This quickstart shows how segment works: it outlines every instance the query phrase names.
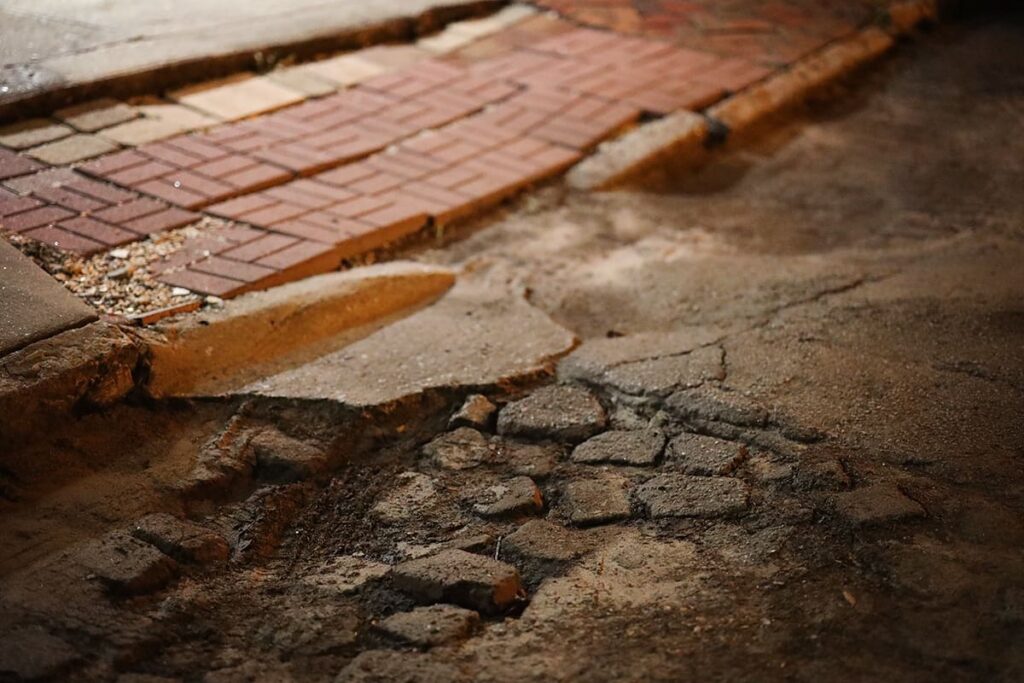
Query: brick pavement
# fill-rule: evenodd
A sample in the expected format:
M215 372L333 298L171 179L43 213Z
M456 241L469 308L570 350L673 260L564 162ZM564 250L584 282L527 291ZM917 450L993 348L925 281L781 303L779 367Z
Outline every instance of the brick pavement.
M809 0L728 3L609 0L599 3L547 0L541 3L592 29L517 6L514 20L487 19L453 26L417 47L375 48L320 63L332 69L305 69L301 75L317 77L319 94L331 73L338 89L321 96L286 93L288 78L253 90L239 104L227 89L264 82L249 78L174 92L179 104L152 104L134 113L128 105L107 102L99 111L116 110L108 130L67 116L61 124L34 123L31 133L59 126L62 135L94 135L98 141L126 143L117 126L152 124L155 139L67 167L50 169L42 162L0 147L0 228L86 255L192 222L198 209L233 222L187 241L181 251L151 267L159 281L208 294L229 296L339 267L343 262L435 224L442 225L502 201L531 184L556 176L598 144L641 120L681 110L698 111L767 77L776 67L857 27L865 6L854 2L840 10ZM166 126L150 111L187 111L190 103L204 111L190 118L201 127L217 116L226 121L199 131L180 132L190 124ZM8 139L25 142L25 132L17 128ZM337 71L353 68L351 81Z

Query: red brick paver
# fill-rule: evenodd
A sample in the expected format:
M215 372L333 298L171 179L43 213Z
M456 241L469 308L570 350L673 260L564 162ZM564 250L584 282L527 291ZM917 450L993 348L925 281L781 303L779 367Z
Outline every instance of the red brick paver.
M139 239L149 234L186 225L199 217L194 213L168 205L161 201L142 197L136 193L93 180L67 169L49 169L7 180L5 193L0 195L0 231L16 233L77 253L89 254Z

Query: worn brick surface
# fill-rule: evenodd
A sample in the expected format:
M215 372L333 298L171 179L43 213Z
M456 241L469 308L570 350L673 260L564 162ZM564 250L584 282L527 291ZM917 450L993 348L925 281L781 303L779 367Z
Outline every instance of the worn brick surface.
M138 239L148 234L182 226L194 221L198 216L186 210L170 207L166 203L96 181L66 169L42 170L34 174L7 180L5 193L0 196L0 230L17 233L52 244L63 250L87 254Z

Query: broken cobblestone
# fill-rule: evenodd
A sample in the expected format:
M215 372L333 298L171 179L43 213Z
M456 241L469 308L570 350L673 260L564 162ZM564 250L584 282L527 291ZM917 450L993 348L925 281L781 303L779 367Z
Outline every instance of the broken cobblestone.
M636 488L633 495L646 509L652 518L691 517L731 517L745 512L748 504L748 494L746 486L737 479L722 477L699 477L673 473L656 476Z
M138 595L152 592L166 585L176 575L177 565L173 560L155 547L136 538L124 531L114 531L99 539L89 542L73 553L70 559L87 573L101 582L111 592L123 595Z
M536 444L519 442L498 437L491 442L496 448L495 462L507 468L511 473L530 477L536 481L546 479L554 469L558 460L563 454L563 447L552 444Z
M570 561L585 552L586 546L573 532L558 524L545 520L536 519L528 521L502 540L502 554L519 562L527 560L557 562Z
M305 584L338 594L348 594L357 591L365 585L386 575L390 569L388 565L358 557L347 555L334 558L323 567L317 573L306 576L302 580Z
M385 619L377 625L378 630L395 639L415 646L426 648L466 639L470 636L479 624L479 615L474 611L450 605L433 605L424 607L418 607L411 611L395 614Z
M327 466L327 455L322 449L309 443L290 437L275 429L265 429L260 431L249 441L255 456L256 475L260 480L281 483L288 483L310 478L324 471Z
M665 435L657 430L637 430L635 431L607 431L593 437L575 448L571 457L573 462L591 464L609 464L639 466L650 466L656 464L664 448L666 439Z
M488 488L477 497L473 508L476 513L484 517L497 518L517 517L538 514L543 512L543 496L533 480L528 477L520 476Z
M628 519L631 514L631 506L625 490L621 483L611 480L584 479L572 481L567 484L565 492L565 505L570 523L579 526L593 526Z
M452 470L461 470L474 468L486 462L492 458L492 450L487 438L474 428L466 427L459 427L453 431L442 434L423 447L423 451L437 467Z
M570 386L557 385L542 388L526 397L508 405L500 412L498 420L498 434L543 439L548 438L561 441L577 442L582 441L603 430L607 422L606 413L597 398L588 391Z
M430 659L423 653L372 650L362 652L343 669L335 679L335 683L465 683L470 679L453 665Z
M746 448L740 444L698 434L684 433L672 439L666 451L666 459L674 464L678 464L683 473L704 476L720 476L729 474L736 469L745 456Z
M396 478L396 486L374 505L373 512L383 521L391 523L401 522L412 517L437 494L431 478L424 474L410 471L399 474Z
M131 533L137 538L156 547L162 552L180 562L203 565L227 561L230 554L230 547L227 542L221 535L200 526L165 513L155 513L142 518L136 522Z
M521 590L519 574L514 566L482 556L455 549L443 551L435 555L401 563L392 570L391 575L395 587L422 603L431 604L447 602L488 614L498 612L511 605L517 598Z
M833 497L836 513L848 523L855 526L878 525L908 520L925 516L925 510L921 505L904 494L894 483L877 483L851 491L837 494Z
M682 419L701 421L720 422L739 427L764 427L768 419L768 411L751 399L736 391L729 391L709 386L704 386L697 388L682 390L671 395L666 402L666 408Z
M466 399L462 406L452 417L449 423L449 428L468 427L483 431L489 430L493 426L494 418L498 408L487 397L480 394L474 394Z

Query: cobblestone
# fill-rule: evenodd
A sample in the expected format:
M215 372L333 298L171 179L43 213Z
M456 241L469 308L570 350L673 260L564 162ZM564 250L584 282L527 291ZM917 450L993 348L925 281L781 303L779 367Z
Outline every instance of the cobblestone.
M154 546L137 539L126 532L114 531L99 539L85 543L71 555L71 562L99 580L107 589L116 594L127 595L145 594L161 588L172 579L177 570L177 564Z
M202 565L225 562L229 558L230 547L225 538L213 531L165 513L153 513L137 521L132 528L131 532L136 538L157 548L162 552L180 562Z
M544 504L542 494L531 478L523 476L519 476L487 488L476 496L473 508L476 513L482 516L492 518L511 518L538 514L543 512Z
M896 485L889 483L879 483L870 485L847 492L836 494L833 498L836 512L851 525L862 526L887 524L922 517L926 514L924 508L917 502L905 495Z
M625 488L624 482L608 478L603 479L582 479L569 482L566 486L564 504L570 523L577 526L593 526L628 519L631 515L631 506Z
M607 422L607 417L603 407L594 395L583 389L561 385L556 385L543 388L522 399L505 406L500 412L497 425L499 434L543 439L547 438L562 441L577 442L582 441L603 430Z
M579 532L573 532L558 524L545 520L529 520L502 540L502 554L520 563L528 560L547 562L567 562L581 555L589 547L578 536Z
M639 466L651 466L657 463L666 442L664 434L656 430L638 430L634 431L608 431L594 436L574 449L572 455L573 462L591 464L609 464Z
M492 459L493 452L488 440L485 436L475 429L468 427L459 427L453 431L442 434L423 447L423 451L436 466L446 469L459 470L474 468Z
M736 516L746 511L748 503L747 487L740 481L732 478L718 477L698 477L679 474L661 474L635 488L633 495L646 509L652 518L695 517L711 518Z
M741 462L746 451L744 445L711 437L696 434L684 433L672 439L666 451L666 460L678 466L683 473L704 476L718 476L730 474Z
M488 614L498 612L512 605L522 590L518 572L513 566L489 558L459 550L446 550L428 557L412 560L397 565L390 573L395 587L421 602L431 604L447 602Z
M380 622L377 627L381 632L401 642L424 648L447 644L468 638L478 626L480 620L478 614L473 611L449 605L434 605L423 607L418 607L411 611L394 614Z
M479 430L488 430L492 428L497 408L488 398L479 394L468 397L459 410L452 417L448 426L452 428L461 427L469 427Z

